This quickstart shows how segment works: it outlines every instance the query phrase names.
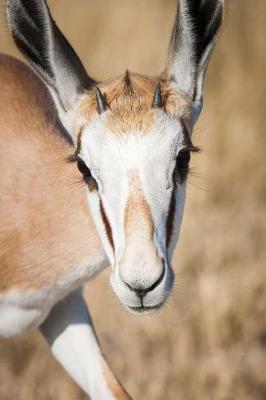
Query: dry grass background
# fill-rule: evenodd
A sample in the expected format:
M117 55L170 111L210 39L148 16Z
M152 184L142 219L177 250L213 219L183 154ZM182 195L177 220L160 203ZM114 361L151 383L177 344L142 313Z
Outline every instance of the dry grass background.
M191 177L182 233L174 261L177 278L176 288L167 307L158 314L147 318L134 317L126 313L118 303L108 284L108 271L87 286L86 292L96 327L107 358L135 400L266 400L266 217L265 213L266 187L265 77L266 69L265 37L266 33L266 0L228 0L223 33L210 67L206 86L205 109L195 131L194 141L204 149L203 153L194 157L193 164L200 177ZM49 3L59 24L65 31L92 75L102 79L123 72L126 68L150 74L158 73L162 70L175 7L176 0L50 0ZM13 340L0 340L0 400L81 400L85 397L53 359L38 333L30 333ZM0 50L15 53L2 17Z

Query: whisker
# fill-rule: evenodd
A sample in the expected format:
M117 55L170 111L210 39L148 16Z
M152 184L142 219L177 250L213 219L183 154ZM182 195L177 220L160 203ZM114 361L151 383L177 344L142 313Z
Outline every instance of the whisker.
M194 167L193 168L189 168L188 171L188 175L191 176L198 178L203 179L203 175L201 171L200 171Z

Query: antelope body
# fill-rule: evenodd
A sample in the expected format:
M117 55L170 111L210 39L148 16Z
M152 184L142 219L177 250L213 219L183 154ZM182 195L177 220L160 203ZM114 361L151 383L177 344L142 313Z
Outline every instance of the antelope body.
M87 394L94 399L129 399L128 395L118 382L101 354L86 305L79 290L85 282L111 263L112 269L111 282L115 292L125 307L135 313L146 313L160 308L168 297L172 288L174 276L170 263L181 225L186 189L186 178L191 151L196 150L191 141L192 130L201 110L204 74L222 22L223 2L219 0L181 0L179 6L170 46L167 69L161 77L151 78L127 72L124 76L107 82L100 83L89 77L76 54L55 24L44 0L7 0L7 18L14 40L31 65L32 69L8 55L0 55L0 219L0 336L11 336L33 328L39 328L49 343L55 356Z

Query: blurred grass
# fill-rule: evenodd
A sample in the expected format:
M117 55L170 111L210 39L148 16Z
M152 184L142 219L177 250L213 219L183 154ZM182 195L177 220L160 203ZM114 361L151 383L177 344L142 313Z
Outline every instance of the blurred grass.
M102 345L109 361L135 400L266 400L266 217L265 213L266 189L265 77L266 65L265 39L266 29L266 2L262 0L228 0L223 32L208 72L204 112L195 130L194 142L205 151L193 158L193 166L198 176L189 177L189 190L182 233L174 261L177 278L176 288L167 306L158 314L145 318L133 317L121 308L109 286L108 271L87 285L86 293ZM50 5L56 19L78 52L91 74L100 79L119 74L127 68L149 74L159 73L163 68L171 26L174 18L175 0L50 0ZM81 400L85 397L53 359L38 333L29 333L15 340L0 340L0 400ZM1 41L0 50L16 54L2 17L0 33Z

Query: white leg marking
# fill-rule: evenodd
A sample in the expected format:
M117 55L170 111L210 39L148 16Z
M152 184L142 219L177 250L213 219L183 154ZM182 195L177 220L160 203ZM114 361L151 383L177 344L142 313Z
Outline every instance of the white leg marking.
M106 376L106 365L100 350L86 304L79 290L73 293L62 302L57 304L53 309L44 323L40 328L52 350L53 354L71 376L86 393L90 395L93 400L102 400L129 399L115 380L115 390L111 391L114 381L114 377L112 376L111 388L108 387L108 373ZM109 374L112 371L108 370Z

